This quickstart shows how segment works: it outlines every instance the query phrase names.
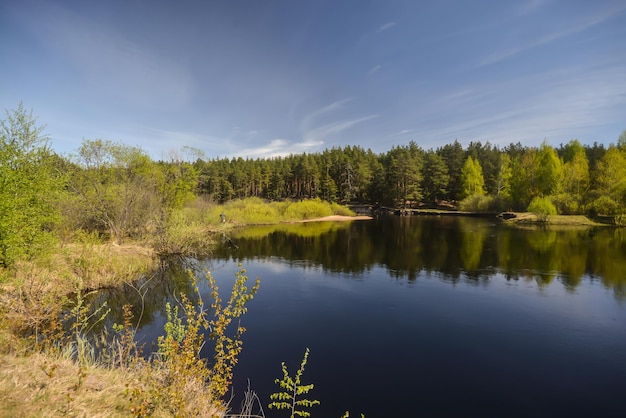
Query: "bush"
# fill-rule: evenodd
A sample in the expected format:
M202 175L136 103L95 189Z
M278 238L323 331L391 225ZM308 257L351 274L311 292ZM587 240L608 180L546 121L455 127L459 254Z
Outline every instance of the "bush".
M552 202L549 197L535 197L528 206L527 211L532 213L536 215L540 221L545 222L550 215L557 215L557 211L556 208Z
M618 203L611 198L607 196L601 196L590 203L587 207L587 212L593 215L616 215L619 211L619 207Z
M332 204L331 202L331 210L333 215L346 216L355 216L355 213L351 209L347 207L333 202Z
M575 195L565 194L560 194L552 197L552 202L557 209L558 213L566 215L579 214L580 210L579 197Z
M328 202L324 202L319 199L312 200L306 200L298 202L293 202L287 206L283 215L285 220L298 220L318 218L332 215L330 204Z
M494 198L477 193L463 199L459 204L459 208L461 211L474 212L487 212L489 209L493 199Z

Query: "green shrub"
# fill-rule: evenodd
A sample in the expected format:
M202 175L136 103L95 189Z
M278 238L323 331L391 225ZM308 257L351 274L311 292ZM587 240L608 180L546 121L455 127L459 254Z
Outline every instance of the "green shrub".
M477 193L463 199L459 204L459 208L461 211L474 212L487 212L493 199L492 197L487 196Z
M551 200L557 209L558 213L566 215L579 214L580 212L580 205L578 196L563 193L555 196L552 196Z
M587 212L593 215L614 215L618 214L619 210L619 205L616 201L611 198L607 196L601 196L590 203L587 207Z
M328 202L324 202L319 199L312 200L306 200L298 202L293 202L287 206L283 215L285 220L297 220L318 218L332 215L330 204Z
M220 214L225 213L227 223L254 225L273 224L285 221L293 221L317 218L335 215L354 216L354 212L345 206L316 199L299 201L267 202L261 198L249 198L230 201L222 205L215 205L204 211L204 223L212 225L219 225L221 221Z
M333 215L346 216L353 216L356 214L351 209L345 206L333 202L332 204L331 202L331 210Z
M557 215L557 210L550 198L546 197L535 197L528 206L527 211L532 213L536 215L540 221L546 221L549 215Z

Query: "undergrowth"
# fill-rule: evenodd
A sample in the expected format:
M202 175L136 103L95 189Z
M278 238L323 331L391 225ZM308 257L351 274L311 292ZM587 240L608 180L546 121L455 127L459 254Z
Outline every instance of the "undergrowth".
M252 225L271 224L319 218L334 215L354 216L354 212L345 206L316 199L297 201L268 202L259 198L249 198L245 199L229 201L222 205L216 205L206 212L206 222L216 225L220 223L220 214L224 213L228 223Z
M242 347L242 337L245 329L240 322L247 309L246 305L255 295L259 287L259 279L249 288L245 270L240 266L229 298L223 303L216 282L207 271L206 276L213 300L209 310L201 298L195 274L188 272L193 295L181 294L176 303L166 305L167 322L164 328L164 335L158 339L158 350L151 354L138 345L135 336L139 320L133 317L131 305L123 306L124 321L100 333L94 333L95 329L102 324L109 311L107 305L92 307L87 302L90 291L79 278L74 281L74 287L63 303L47 304L66 308L42 312L38 320L22 321L19 329L7 329L7 307L2 304L0 341L4 350L0 355L0 392L9 400L0 407L0 416L22 415L23 410L27 415L66 416L70 415L99 416L122 415L139 417L148 416L193 416L224 417L229 407L225 396L231 387L232 371ZM29 373L11 381L4 370L21 370L25 359L32 358L38 363L40 372ZM99 390L98 380L114 390L103 392L101 402L112 407L103 409L93 404L93 392ZM211 363L201 357L201 352L206 343L216 345ZM237 324L234 333L230 323ZM26 385L28 390L20 389L20 385ZM20 287L24 294L31 291Z

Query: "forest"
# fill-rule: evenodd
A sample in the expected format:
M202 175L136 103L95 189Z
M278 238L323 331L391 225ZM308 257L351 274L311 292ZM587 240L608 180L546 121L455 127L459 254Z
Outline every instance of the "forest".
M47 246L52 235L63 239L78 230L106 234L116 241L156 234L162 242L176 211L197 201L224 203L231 200L253 197L272 201L319 199L343 204L364 203L399 208L447 208L471 211L522 211L541 205L550 214L620 215L626 211L626 130L614 144L583 145L577 138L556 148L545 142L536 147L514 143L501 148L490 143L472 142L465 148L458 141L425 151L416 140L378 154L357 145L328 149L321 152L260 159L228 158L205 159L197 150L182 149L171 154L168 160L153 161L146 151L137 147L100 139L84 140L80 148L70 155L58 155L50 147L48 138L34 116L21 106L9 112L1 125L0 154L0 265L6 266Z
M584 145L576 138L556 149L545 142L538 147L531 147L516 143L500 148L489 143L471 142L465 149L458 141L425 151L415 140L406 145L393 146L389 151L378 154L357 145L330 149L319 153L292 155L267 159L245 159L241 158L204 160L198 159L193 165L199 176L196 192L220 202L253 196L271 200L316 198L343 203L367 203L397 207L451 207L477 211L526 210L534 198L548 198L560 214L619 214L624 210L626 201L626 130L620 137L617 144L606 147L602 144Z

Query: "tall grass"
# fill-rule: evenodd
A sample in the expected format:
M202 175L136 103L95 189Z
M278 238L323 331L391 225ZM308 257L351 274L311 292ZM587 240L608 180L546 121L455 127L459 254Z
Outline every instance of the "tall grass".
M205 222L216 226L220 224L220 214L225 213L227 224L246 225L258 225L314 219L334 215L354 216L354 212L344 206L334 203L323 201L319 199L295 201L268 202L258 198L249 198L245 199L229 201L222 205L216 205L206 212Z

